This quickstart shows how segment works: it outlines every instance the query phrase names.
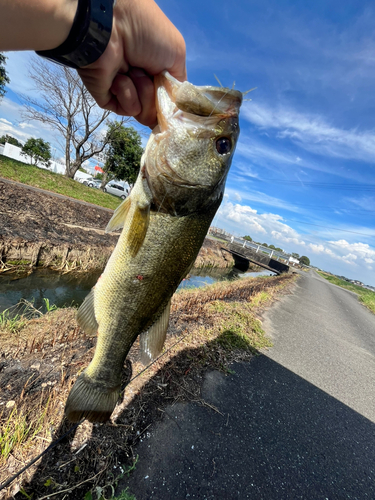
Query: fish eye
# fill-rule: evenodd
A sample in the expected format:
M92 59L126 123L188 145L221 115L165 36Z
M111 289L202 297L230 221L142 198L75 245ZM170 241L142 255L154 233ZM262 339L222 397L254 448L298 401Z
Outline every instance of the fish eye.
M231 140L228 138L224 137L220 137L216 142L216 148L219 154L222 155L230 153L232 146Z

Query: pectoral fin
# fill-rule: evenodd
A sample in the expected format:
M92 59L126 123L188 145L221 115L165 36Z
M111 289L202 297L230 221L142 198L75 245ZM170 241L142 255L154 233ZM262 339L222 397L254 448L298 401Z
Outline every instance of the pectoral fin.
M106 228L105 232L107 233L115 231L123 228L126 218L130 209L131 203L131 199L132 198L128 197L118 206L113 215Z
M133 213L130 225L128 232L127 239L131 256L135 257L141 247L147 232L150 216L150 205L148 205L144 208L142 208L137 204Z
M143 243L149 223L150 209L150 203L140 203L134 200L134 197L130 196L116 209L113 216L106 227L106 233L118 230L124 227L125 221L127 218L131 218L127 230L127 240L129 247L131 256L135 257Z
M77 320L79 325L87 335L92 336L96 335L98 328L98 324L95 316L94 305L94 294L95 290L94 287L86 297L84 301L78 310L77 315Z
M160 354L164 344L168 327L171 300L170 299L162 314L159 318L150 328L147 332L143 332L140 336L140 340L141 362L146 365Z

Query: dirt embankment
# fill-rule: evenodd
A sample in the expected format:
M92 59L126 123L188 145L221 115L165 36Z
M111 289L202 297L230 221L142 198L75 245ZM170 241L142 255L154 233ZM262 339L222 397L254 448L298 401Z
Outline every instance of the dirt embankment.
M64 271L97 269L104 267L117 242L119 234L106 234L105 229L114 211L68 198L14 183L0 181L0 272L15 269L42 266ZM196 262L197 267L207 266L224 268L233 266L234 262L230 255L220 250L221 243L206 239Z

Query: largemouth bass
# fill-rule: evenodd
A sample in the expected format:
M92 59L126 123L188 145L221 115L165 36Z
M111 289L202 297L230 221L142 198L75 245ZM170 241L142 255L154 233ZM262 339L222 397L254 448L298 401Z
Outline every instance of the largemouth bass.
M206 86L199 87L187 82L181 83L165 72L155 78L158 125L152 132L141 161L140 173L130 195L117 209L107 227L107 232L124 228L102 275L78 311L77 320L87 334L98 334L96 350L91 363L77 379L68 397L65 412L68 419L75 422L84 417L93 422L102 422L109 418L118 400L121 386L121 373L127 353L139 334L143 361L153 359L161 352L167 331L171 297L194 263L215 214L223 198L225 183L239 134L238 114L242 101L242 93L232 89Z

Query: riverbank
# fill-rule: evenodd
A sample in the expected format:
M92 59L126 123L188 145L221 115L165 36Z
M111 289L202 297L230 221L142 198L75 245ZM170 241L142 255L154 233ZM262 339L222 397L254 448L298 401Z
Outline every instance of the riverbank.
M12 272L27 273L36 267L45 267L64 272L102 270L116 245L120 233L105 234L105 229L113 214L112 210L50 193L34 190L28 186L0 181L0 272ZM234 266L234 260L230 255L222 251L220 242L206 239L196 263L196 267L212 267L225 268ZM87 190L95 191L84 186Z
M124 383L133 380L126 387L122 403L118 405L109 424L97 426L84 422L77 431L14 482L8 493L19 491L22 485L27 494L39 498L53 494L56 499L64 499L89 498L96 499L98 488L102 488L106 498L110 498L112 489L124 470L129 470L136 462L132 447L147 433L148 426L163 414L165 407L173 401L194 400L200 404L207 405L200 395L200 384L206 370L218 369L230 376L230 363L236 360L249 361L258 350L272 345L262 329L261 314L280 296L291 291L296 276L289 274L275 277L259 278L245 278L232 282L221 282L202 289L186 290L174 295L164 355L145 371L139 361L138 344L137 340L128 357L123 374ZM0 325L0 389L1 424L2 428L0 478L1 483L48 446L50 442L63 434L71 426L61 418L67 395L77 375L90 362L95 344L95 338L85 336L76 323L74 308L53 311L39 318L28 320L20 318L16 322ZM19 492L15 498L26 498ZM209 411L218 411L212 405Z
M322 271L318 271L318 274L333 284L353 292L357 294L360 302L371 311L375 314L375 292L354 284L338 278L335 276L328 273Z

